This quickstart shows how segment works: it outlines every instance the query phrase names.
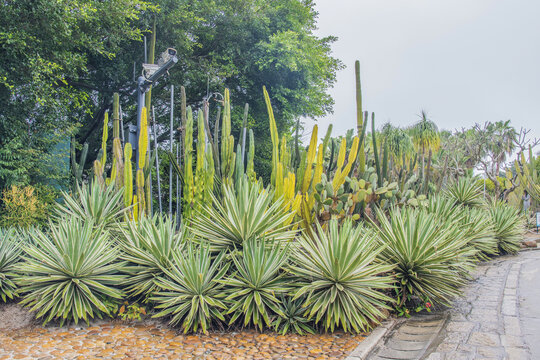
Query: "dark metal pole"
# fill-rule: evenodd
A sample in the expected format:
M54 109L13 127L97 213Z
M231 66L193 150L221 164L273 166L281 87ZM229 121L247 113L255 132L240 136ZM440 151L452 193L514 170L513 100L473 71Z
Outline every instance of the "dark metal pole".
M158 200L160 215L162 212L162 203L161 192L160 175L159 168L160 170L159 163L158 142L157 138L156 127L155 113L154 106L152 106L152 125L154 141L155 145L156 157L156 173L158 192Z
M137 97L138 101L137 114L137 134L136 138L137 140L137 144L132 144L134 149L138 149L138 142L140 138L141 130L141 121L142 113L145 103L146 79L142 76L140 76L137 81ZM137 150L136 155L136 161L137 171L139 168L139 153Z
M173 130L174 108L174 85L171 85L170 100L170 149L171 155L173 152ZM172 206L173 184L172 178L173 174L172 166L173 168L172 162L169 167L169 216L172 216Z

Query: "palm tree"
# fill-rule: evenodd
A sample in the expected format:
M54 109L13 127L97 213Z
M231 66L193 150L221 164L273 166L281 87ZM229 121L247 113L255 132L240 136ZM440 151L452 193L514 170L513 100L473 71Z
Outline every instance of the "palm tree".
M389 154L393 166L389 168L399 168L403 167L405 161L409 159L413 153L414 147L411 136L406 131L399 127L396 127L387 122L381 130L381 134L384 140L388 145Z
M429 181L429 167L431 163L432 152L437 151L440 145L440 138L438 129L435 123L427 118L427 114L423 109L421 115L421 120L412 126L411 133L416 150L416 151L420 152L421 159L420 178L424 180L424 190L427 186L427 182ZM425 155L428 151L428 171L427 175L424 179Z

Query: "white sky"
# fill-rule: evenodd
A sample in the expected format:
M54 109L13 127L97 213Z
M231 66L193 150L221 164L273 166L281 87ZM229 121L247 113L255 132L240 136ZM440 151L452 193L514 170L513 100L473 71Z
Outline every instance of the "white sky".
M360 59L364 110L375 111L378 126L388 121L401 126L410 125L419 119L418 115L423 108L440 128L451 130L483 122L511 119L512 126L530 128L532 136L540 137L540 0L531 0L315 0L319 17L317 34L321 36L334 35L340 39L333 45L334 56L342 60L347 67L338 73L337 82L331 93L335 101L334 114L318 120L319 126L323 133L330 122L334 123L334 135L344 134L346 130L355 127L356 117L354 78L354 60ZM310 132L313 120L306 120L306 132Z

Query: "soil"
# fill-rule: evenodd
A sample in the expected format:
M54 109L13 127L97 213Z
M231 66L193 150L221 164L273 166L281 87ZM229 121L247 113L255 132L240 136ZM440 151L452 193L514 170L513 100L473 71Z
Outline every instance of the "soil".
M37 323L34 319L33 314L26 309L19 305L15 303L0 303L0 330L12 330L19 329L35 325Z

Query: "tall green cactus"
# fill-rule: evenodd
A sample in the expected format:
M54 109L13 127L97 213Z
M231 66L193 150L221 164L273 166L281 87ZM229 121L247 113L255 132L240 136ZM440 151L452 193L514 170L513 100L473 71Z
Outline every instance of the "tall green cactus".
M191 107L188 107L186 111L187 114L184 132L184 186L183 191L184 205L183 214L187 220L191 218L194 199L194 189L193 166L193 161L192 157L193 149L193 116Z
M107 158L107 151L108 131L108 127L109 119L108 112L105 112L104 119L102 136L101 153L100 151L101 157L99 160L102 167L101 172L102 173L103 173Z
M120 129L119 102L119 94L114 92L113 97L113 139L118 138L120 138Z
M357 118L357 132L360 139L359 153L358 160L358 170L359 176L362 176L365 171L365 154L364 139L361 133L365 132L365 128L363 118L362 95L361 90L360 67L360 63L357 59L355 63L356 96Z
M223 180L223 184L231 183L234 170L234 163L235 159L234 148L234 138L231 134L231 122L230 99L229 89L225 89L224 102L224 111L222 125L221 160L221 172Z
M279 137L271 103L270 98L265 86L263 86L263 92L269 118L270 131L272 144L272 163L271 184L276 187L276 177L278 168L279 158Z
M125 161L124 166L124 205L126 208L131 206L133 202L133 182L132 159L132 147L129 142L125 144L124 151L124 157Z
M378 154L378 150L376 138L375 117L375 115L372 111L372 139L373 149L377 178L377 182L378 186L382 186L382 175L379 157Z
M252 129L250 129L249 132L249 145L247 162L247 166L246 173L248 177L252 182L256 181L256 174L254 170L254 155L255 149L254 142L255 144L254 138L254 134Z
M82 177L87 156L88 152L88 143L84 144L82 149L79 162L77 164L76 158L75 145L75 141L76 140L72 139L71 144L71 168L74 180L75 189L77 184L82 184Z

